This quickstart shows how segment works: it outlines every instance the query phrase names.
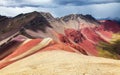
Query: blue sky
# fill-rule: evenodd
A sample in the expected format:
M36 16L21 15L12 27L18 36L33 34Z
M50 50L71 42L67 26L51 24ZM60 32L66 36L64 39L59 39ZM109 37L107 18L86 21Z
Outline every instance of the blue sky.
M65 15L74 13L75 14L90 14L96 18L103 18L110 17L114 18L115 17L119 17L120 19L120 0L0 0L0 14L2 15L11 16L15 16L21 13L26 13L30 12L35 11L41 12L40 11L46 12L50 12L53 16L58 17L64 16Z

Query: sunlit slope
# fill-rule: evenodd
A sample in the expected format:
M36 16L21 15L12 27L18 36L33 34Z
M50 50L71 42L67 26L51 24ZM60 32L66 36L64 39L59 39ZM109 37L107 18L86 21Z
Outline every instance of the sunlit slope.
M97 57L87 56L69 52L58 50L54 51L54 50L52 51L47 51L38 53L30 56L26 58L16 62L0 70L0 75L30 75L119 75L120 73L120 61L118 60L109 59Z

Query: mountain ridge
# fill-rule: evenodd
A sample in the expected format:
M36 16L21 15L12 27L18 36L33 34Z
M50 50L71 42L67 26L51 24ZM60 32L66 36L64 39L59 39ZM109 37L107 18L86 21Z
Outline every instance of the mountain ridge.
M38 27L39 28L40 27L39 24L42 25L43 23L43 26L48 25L50 28L51 26L50 25L50 21L58 21L59 19L59 23L61 20L61 22L65 21L66 17L67 16L63 17L62 17L58 19L54 18L50 13L41 12L37 12L35 11L33 12L24 14L20 14L12 18L11 17L9 21L4 24L2 22L6 21L4 19L1 23L0 21L0 26L4 26L4 28L0 29L0 33L1 33L0 35L3 36L1 34L7 32L11 31L12 30L16 30L17 31L24 27L25 25L25 29L27 26L27 30L29 28L33 30L36 30L32 28L34 28ZM75 17L74 20L76 20L78 16L79 17L83 16L81 17L87 19L86 16L75 14L77 15L73 14L75 15L68 15L68 19L69 17L68 22L70 19L70 17ZM97 20L96 21L93 17L89 16L95 23L98 23ZM33 25L34 26L33 24L35 24L36 27L29 27ZM46 31L44 29L43 27L43 31ZM36 21L35 23L33 22ZM37 23L38 21L38 25Z
M58 42L61 42L73 48L86 55L91 55L98 56L98 52L96 46L100 41L106 42L109 43L109 42L112 38L112 35L120 31L120 25L117 23L113 21L107 20L97 20L93 17L89 15L76 14L72 14L59 18L55 18L49 13L39 12L33 11L35 12L32 12L24 14L20 14L12 18L11 17L7 24L8 25L3 24L6 26L5 29L5 31L3 27L4 33L3 31L0 35L0 47L5 47L12 41L19 41L17 42L23 41L27 39L35 39L39 38L42 39L50 37L51 38ZM2 54L2 50L1 52L0 54ZM0 23L1 25L1 21ZM2 56L1 58L3 58Z

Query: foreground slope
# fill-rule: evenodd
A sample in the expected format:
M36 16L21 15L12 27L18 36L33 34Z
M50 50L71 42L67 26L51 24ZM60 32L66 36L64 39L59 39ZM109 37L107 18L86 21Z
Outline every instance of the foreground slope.
M119 75L120 73L120 61L118 60L109 59L97 57L87 56L80 54L74 53L58 50L52 50L54 51L49 51L41 52L34 54L28 57L14 63L0 70L0 75Z

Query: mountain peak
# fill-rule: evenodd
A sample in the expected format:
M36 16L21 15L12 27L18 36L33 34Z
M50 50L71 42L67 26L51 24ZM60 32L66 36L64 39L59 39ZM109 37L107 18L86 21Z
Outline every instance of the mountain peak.
M51 20L55 18L48 12L39 12L35 11L33 12L28 13L25 15L31 15L38 16L36 17L42 16L49 20L51 19Z
M72 20L76 19L74 20L78 19L81 19L87 22L94 23L100 24L99 23L95 18L88 14L87 15L79 14L69 14L71 15L67 15L63 17L60 18L62 19L67 22L67 21Z

